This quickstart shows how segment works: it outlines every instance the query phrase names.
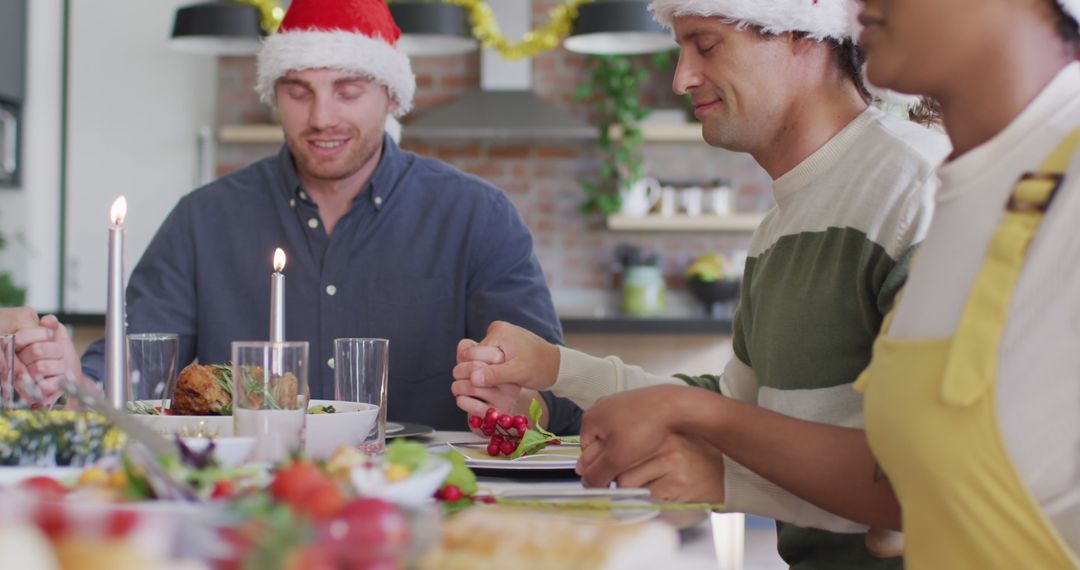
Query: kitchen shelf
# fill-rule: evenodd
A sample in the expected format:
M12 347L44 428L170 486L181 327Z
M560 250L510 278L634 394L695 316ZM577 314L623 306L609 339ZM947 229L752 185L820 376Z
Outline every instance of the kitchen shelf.
M682 123L680 124L650 124L640 125L643 140L650 142L704 142L702 136L702 125L698 123ZM613 126L610 133L611 138L616 139L621 137L622 131L620 127Z
M281 126L273 124L244 124L242 125L224 125L219 128L217 135L218 142L225 144L279 144L285 141ZM643 139L650 142L702 142L701 125L696 123L686 124L663 124L641 125ZM406 126L406 136L414 136L418 138L427 138L423 130L409 134ZM612 138L617 138L622 135L620 129L612 127Z
M615 214L607 217L607 226L609 230L616 231L692 232L753 232L764 218L764 214L702 215L695 216L681 215L664 216L660 215L636 216L628 216Z

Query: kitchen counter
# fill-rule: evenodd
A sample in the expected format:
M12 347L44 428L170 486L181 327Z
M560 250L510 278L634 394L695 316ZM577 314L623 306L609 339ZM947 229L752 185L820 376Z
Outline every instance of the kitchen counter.
M732 329L732 320L700 317L629 317L623 316L601 317L582 317L560 316L564 333L583 334L640 334L645 335L668 334L717 335L731 335Z

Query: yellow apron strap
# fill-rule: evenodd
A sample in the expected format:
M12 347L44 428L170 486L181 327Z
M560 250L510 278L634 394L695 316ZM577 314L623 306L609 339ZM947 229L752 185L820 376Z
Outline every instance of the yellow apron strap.
M1062 182L1071 157L1080 145L1080 128L1066 136L1043 163L1039 171L1025 173L1015 185L1002 220L989 242L986 259L975 281L953 338L953 344L943 377L942 396L946 403L965 406L973 403L983 395L994 380L1000 342L1012 293L1020 273L1027 248Z

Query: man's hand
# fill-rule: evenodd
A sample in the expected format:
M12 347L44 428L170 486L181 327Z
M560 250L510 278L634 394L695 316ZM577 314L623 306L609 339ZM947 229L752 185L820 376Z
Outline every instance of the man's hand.
M78 356L64 326L52 315L46 315L34 327L21 330L16 334L16 348L19 360L25 368L26 372L37 385L47 401L52 401L61 394L60 381L65 376L74 380L81 378L81 364Z
M627 391L602 398L584 414L581 437L582 452L576 468L586 486L606 487L621 474L647 461L675 431L679 411L685 405L692 405L698 389L682 386L665 385Z
M497 321L489 326L487 335L479 344L467 339L458 343L457 364L453 371L454 380L469 380L474 386L487 388L509 384L514 384L535 390L547 390L557 381L560 359L558 347L522 328L505 322Z
M639 487L649 489L654 500L669 502L694 502L723 503L725 499L723 454L708 442L677 435L669 435L651 457L618 475L615 480L618 487Z
M0 308L0 334L16 333L20 330L24 329L37 327L39 322L37 314L34 310L28 307L14 307L12 308Z

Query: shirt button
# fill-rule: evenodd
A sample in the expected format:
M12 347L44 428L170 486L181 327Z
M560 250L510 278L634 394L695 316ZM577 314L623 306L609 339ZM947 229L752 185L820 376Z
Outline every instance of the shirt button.
M311 218L308 220L308 224L309 228L314 229L318 228L319 224L319 222L317 218Z
M334 358L330 358L327 362L328 367L332 369L334 368Z
M337 290L335 286L331 284L326 287L325 290L328 295L333 296L335 295Z
M290 199L289 203L290 207L295 207L295 203L296 203L295 199Z
M305 192L304 191L298 192L301 199L307 200L308 198Z
M378 206L382 204L382 198L378 196L376 196L373 201L376 206Z

